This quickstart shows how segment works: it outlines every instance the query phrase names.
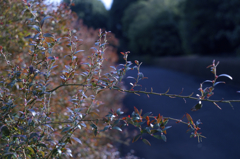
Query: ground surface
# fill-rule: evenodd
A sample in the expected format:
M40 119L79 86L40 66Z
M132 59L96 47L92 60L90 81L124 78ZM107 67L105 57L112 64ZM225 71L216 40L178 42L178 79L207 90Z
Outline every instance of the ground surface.
M139 96L132 94L128 94L124 100L125 107L129 109L129 112L132 112L135 105L138 109L143 109L143 112L147 112L151 111L155 116L159 113L164 116L170 116L174 118L181 118L186 113L190 113L194 121L201 119L202 123L200 132L208 138L204 139L202 143L198 143L196 138L189 138L190 134L186 132L187 126L183 124L177 124L174 122L169 122L173 127L168 130L167 139L166 143L161 140L156 139L148 135L146 138L151 142L152 146L147 146L140 140L132 144L128 147L122 145L122 152L126 153L133 149L135 150L135 154L141 158L150 159L157 159L161 158L166 159L170 158L185 159L187 158L192 159L211 159L215 158L220 159L240 159L240 154L239 150L240 146L240 103L233 103L234 110L227 104L220 103L219 106L223 108L220 110L212 103L203 102L203 107L200 111L192 112L189 110L197 103L194 100L186 99L186 104L183 99L173 99L166 97L151 95L149 99L146 95ZM196 77L168 70L151 67L142 67L141 70L148 79L140 82L149 92L151 87L153 88L154 92L165 92L169 87L170 89L169 93L179 94L184 87L183 95L188 95L194 92L194 96L198 93L199 83L207 79L200 79ZM235 93L240 89L232 87L220 83L215 90L215 95L210 99L240 99L240 94ZM125 79L125 84L130 87L129 82L133 82L132 79ZM137 75L135 71L129 71L128 75L132 76ZM229 81L227 78L221 77L221 80Z

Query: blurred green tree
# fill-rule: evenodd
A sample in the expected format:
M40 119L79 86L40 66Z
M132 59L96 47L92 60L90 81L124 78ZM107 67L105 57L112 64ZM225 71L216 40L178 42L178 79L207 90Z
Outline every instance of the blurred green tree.
M78 17L83 20L83 23L89 27L93 27L94 29L99 28L107 28L108 13L105 7L101 1L97 0L75 0L73 1L74 5L71 6L71 10L77 13ZM69 0L65 0L65 2L69 3Z
M240 41L240 9L239 11L240 1L238 0L186 0L180 5L183 13L181 23L181 32L184 50L189 53L197 53L205 55L210 54L222 54L238 52L240 51L239 43Z
M139 1L131 5L125 10L123 20L122 18L123 26L123 32L127 35L129 42L129 47L134 53L139 54L148 54L156 56L167 55L178 55L182 53L180 36L178 30L178 18L177 1L173 0L150 0L148 1Z
M113 0L113 2L110 10L109 11L109 27L111 31L115 34L117 38L122 38L122 25L123 25L121 20L122 20L124 13L125 9L132 4L142 0Z

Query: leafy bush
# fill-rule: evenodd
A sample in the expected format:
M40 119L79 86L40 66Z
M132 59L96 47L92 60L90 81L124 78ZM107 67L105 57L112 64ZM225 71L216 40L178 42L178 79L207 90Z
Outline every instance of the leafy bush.
M177 3L176 1L163 1L153 0L151 1L140 1L132 4L125 10L124 15L122 21L123 25L123 29L129 41L129 47L134 53L143 55L147 53L153 56L180 55L183 53L181 43L178 26L178 17L175 10Z
M2 7L1 14L0 38L1 42L0 51L1 58L0 99L0 154L2 158L67 158L71 157L78 158L104 158L109 157L118 158L119 154L116 148L108 142L114 140L120 141L117 132L121 132L123 127L130 124L138 128L139 134L134 137L132 143L140 139L148 145L152 145L143 136L148 134L165 142L167 130L172 126L166 126L170 119L188 125L191 136L196 137L201 141L202 135L198 132L200 121L194 122L190 115L186 114L187 122L169 117L165 117L159 114L155 116L150 112L144 112L135 108L131 115L124 117L121 102L125 92L137 94L142 93L148 96L152 94L183 98L190 98L198 101L196 106L191 110L195 111L201 108L201 101L213 102L218 107L217 102L223 102L231 104L232 101L218 100L210 100L209 98L213 93L214 87L221 82L215 81L221 76L231 77L225 74L217 75L215 62L209 66L214 74L214 80L203 81L213 83L211 87L203 88L201 84L199 89L201 93L198 97L186 96L164 93L140 91L138 82L146 78L140 70L141 63L136 60L134 67L127 59L129 52L122 52L125 64L114 66L117 59L116 50L110 46L106 47L108 38L108 42L116 45L117 41L112 33L92 30L77 23L77 17L66 5L62 4L54 10L48 8L40 1L25 1L15 0L11 1L0 1ZM125 89L121 82L127 70L138 70L137 77L127 77L135 80L130 90Z
M182 40L184 44L184 48L186 52L191 53L195 53L204 55L215 54L231 54L239 52L239 37L240 33L239 31L240 27L240 23L239 19L240 13L238 7L236 7L240 5L240 1L236 0L224 0L220 1L216 0L205 0L201 1L195 0L184 0L181 6L182 10L181 27L180 31L182 35Z

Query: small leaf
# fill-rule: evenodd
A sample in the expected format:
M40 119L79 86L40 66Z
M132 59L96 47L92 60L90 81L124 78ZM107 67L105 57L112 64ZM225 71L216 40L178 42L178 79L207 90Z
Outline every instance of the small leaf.
M10 134L10 132L7 126L2 126L1 129L1 133L5 136L9 136Z
M145 129L150 135L151 133L151 131L149 127L146 127Z
M46 154L42 151L39 151L41 154L43 158L45 155Z
M136 141L143 135L139 134L137 135L133 138L132 143L136 142Z
M166 136L163 134L161 134L161 138L164 139L162 140L166 142L167 140Z
M96 136L98 132L97 133L97 129L94 130L94 135Z
M141 117L144 118L145 118L151 114L152 114L152 112L148 112L146 113Z
M28 39L33 38L31 37L33 36L29 35L23 38ZM1 50L1 49L0 48L0 50Z
M119 115L124 114L124 112L122 112L120 108L118 109L117 109L116 113Z
M77 53L85 51L86 50L79 50L77 51L73 54L77 54Z
M39 32L40 32L40 28L36 25L31 25L31 27L33 27L35 29Z
M186 116L188 120L190 123L193 122L192 117L187 113L186 112Z
M105 126L103 130L99 130L101 131L104 131L108 129L109 129L110 125L106 125L108 126Z
M73 139L79 143L82 144L81 140L79 138L73 137L71 138Z
M45 37L53 37L53 35L49 33L46 33L42 35Z
M130 78L135 79L135 78L131 76L127 76L127 78Z
M154 135L152 136L158 139L162 139L163 138L159 135Z
M122 131L122 129L118 127L114 127L111 129L115 129L119 131Z
M92 128L97 129L97 126L96 125L92 123L91 126Z
M27 109L30 111L28 112L31 112L34 117L37 113L36 114L35 110L31 109Z
M219 77L223 76L227 77L232 80L233 79L230 75L226 74L222 74L217 77Z
M64 128L61 132L62 133L68 132L72 127L68 127Z
M60 156L62 153L62 152L59 148L57 151Z
M120 119L117 120L116 119L112 125L113 126L117 125L119 123Z
M150 142L148 140L144 139L142 141L147 145L151 146Z
M162 131L164 131L172 127L173 126L169 126L165 127Z
M141 115L139 113L139 111L134 105L134 110L137 114Z
M35 154L34 151L31 147L27 147L27 149L32 153L30 154Z
M203 83L209 82L212 83L212 81L210 80L205 80Z
M47 16L43 18L40 22L40 23L41 29L43 25L45 20L53 17L49 16Z
M37 144L36 146L43 147L47 148L48 147L44 144L40 143L41 144Z
M200 100L199 103L198 103L190 110L192 111L196 111L202 108L202 104Z
M224 81L219 81L221 82L217 82L213 85L216 86L218 84L222 83L226 84L225 83Z
M117 69L113 66L109 66L112 68L115 70Z

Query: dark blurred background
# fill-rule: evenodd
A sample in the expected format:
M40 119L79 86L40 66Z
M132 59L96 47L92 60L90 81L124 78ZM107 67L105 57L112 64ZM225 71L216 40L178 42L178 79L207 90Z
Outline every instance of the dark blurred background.
M135 55L146 55L154 57L165 56L201 55L206 55L229 56L235 57L239 55L240 51L240 9L240 0L154 0L113 0L111 8L108 11L100 0L74 0L75 6L71 6L72 10L78 14L79 18L83 19L83 23L90 27L97 28L104 28L113 32L120 41L119 51L126 51L130 50Z

